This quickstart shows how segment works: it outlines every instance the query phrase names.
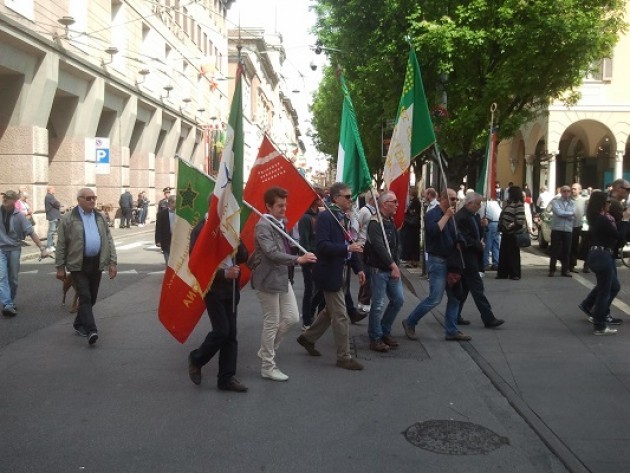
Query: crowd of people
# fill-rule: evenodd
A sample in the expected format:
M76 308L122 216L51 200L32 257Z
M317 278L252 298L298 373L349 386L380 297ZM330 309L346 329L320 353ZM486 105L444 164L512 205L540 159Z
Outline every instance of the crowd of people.
M392 191L369 192L363 196L364 205L358 210L349 185L337 182L326 191L317 189L318 195L298 223L295 233L286 227L287 190L279 187L267 188L264 197L267 212L255 226L255 245L250 249L241 244L235 254L222 263L204 300L213 327L201 346L188 355L189 378L196 384L201 384L201 368L219 352L218 388L242 393L248 389L236 379L236 317L239 295L240 264L246 262L252 272L251 284L261 305L262 329L259 353L262 378L284 382L290 377L278 367L278 353L286 333L302 318L302 332L296 340L311 356L322 356L315 343L331 328L336 348L336 366L350 370L364 369L350 351L349 324L368 316L369 350L384 353L400 347L391 330L404 302L400 265L416 267L424 260L429 278L429 295L401 320L405 337L417 341L417 323L447 296L444 339L448 341L466 341L472 338L459 329L472 322L462 318L462 310L470 293L486 329L496 329L506 322L495 315L485 294L483 277L489 271L496 271L496 278L517 281L522 278L520 258L523 235L530 233L530 210L551 212L551 245L548 276L555 276L559 262L561 276L568 277L577 270L578 259L584 259L583 271L595 272L596 285L578 305L594 326L594 335L614 335L622 320L611 315L610 306L620 289L615 259L629 238L630 214L627 204L630 183L620 178L606 190L583 190L579 184L561 186L554 196L543 186L535 204L530 191L513 185L503 190L497 185L496 198L488 199L469 189L425 190L421 199L415 189L411 190L401 231L393 221L400 203ZM23 237L30 236L43 252L56 247L57 279L73 278L80 299L74 326L76 333L86 338L91 346L99 337L92 310L103 270L112 278L116 276L116 253L109 227L102 213L95 211L97 198L90 188L79 189L76 208L62 214L63 207L56 198L54 186L48 188L44 203L49 228L45 247L34 230L28 194L9 191L2 193L0 236L0 300L3 316L16 316L17 279ZM157 213L156 238L167 264L177 201L166 187ZM305 287L301 304L297 301L289 268L301 265ZM122 227L128 227L130 192L121 195ZM350 288L351 273L357 274L359 285L357 311ZM150 203L142 191L135 202L140 210ZM203 222L191 233L192 248ZM137 222L143 222L147 212L142 211Z

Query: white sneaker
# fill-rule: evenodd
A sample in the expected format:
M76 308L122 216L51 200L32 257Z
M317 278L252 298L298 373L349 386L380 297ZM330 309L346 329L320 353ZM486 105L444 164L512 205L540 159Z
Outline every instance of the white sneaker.
M605 329L597 330L593 331L593 334L599 336L615 335L618 331L617 329L613 329L608 327L603 328Z
M268 370L261 369L261 374L262 378L269 379L275 381L286 381L290 378L289 377L283 373L277 368L272 368L274 369Z

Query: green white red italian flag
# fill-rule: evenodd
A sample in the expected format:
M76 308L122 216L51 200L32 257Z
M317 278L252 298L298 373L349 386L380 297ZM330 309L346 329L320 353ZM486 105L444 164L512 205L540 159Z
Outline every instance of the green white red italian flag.
M158 313L160 321L177 340L184 343L198 322L205 309L203 297L209 289L219 264L234 252L239 243L240 233L240 205L242 200L243 178L243 133L241 71L241 66L237 72L235 91L231 106L225 145L216 182L213 186L208 176L179 160L176 217L169 260L163 283ZM189 258L190 234L195 225L205 216L209 195L212 195L206 221Z
M419 65L413 48L411 47L406 72L402 94L399 105L396 121L386 159L383 175L384 185L396 194L399 202L406 202L408 197L410 180L409 171L411 160L430 147L436 140L423 86ZM395 222L398 228L403 224L405 205L399 205L395 217Z

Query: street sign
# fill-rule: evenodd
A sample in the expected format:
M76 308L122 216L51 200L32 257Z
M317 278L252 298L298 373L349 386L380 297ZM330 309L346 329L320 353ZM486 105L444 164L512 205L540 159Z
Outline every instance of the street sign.
M96 167L96 174L110 174L110 155L109 138L95 138L95 145Z

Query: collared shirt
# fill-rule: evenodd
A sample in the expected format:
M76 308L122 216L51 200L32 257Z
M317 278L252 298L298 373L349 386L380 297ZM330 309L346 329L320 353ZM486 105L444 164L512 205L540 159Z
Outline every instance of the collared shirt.
M489 222L498 222L501 212L501 208L499 204L496 200L488 200L480 209L477 213L479 214L481 218L487 218Z
M575 210L574 201L570 198L555 197L551 202L553 215L551 221L551 229L554 230L568 232L572 232Z
M97 256L100 252L101 244L101 240L97 225L94 211L87 213L79 206L78 210L83 222L85 239L84 256L91 257Z

